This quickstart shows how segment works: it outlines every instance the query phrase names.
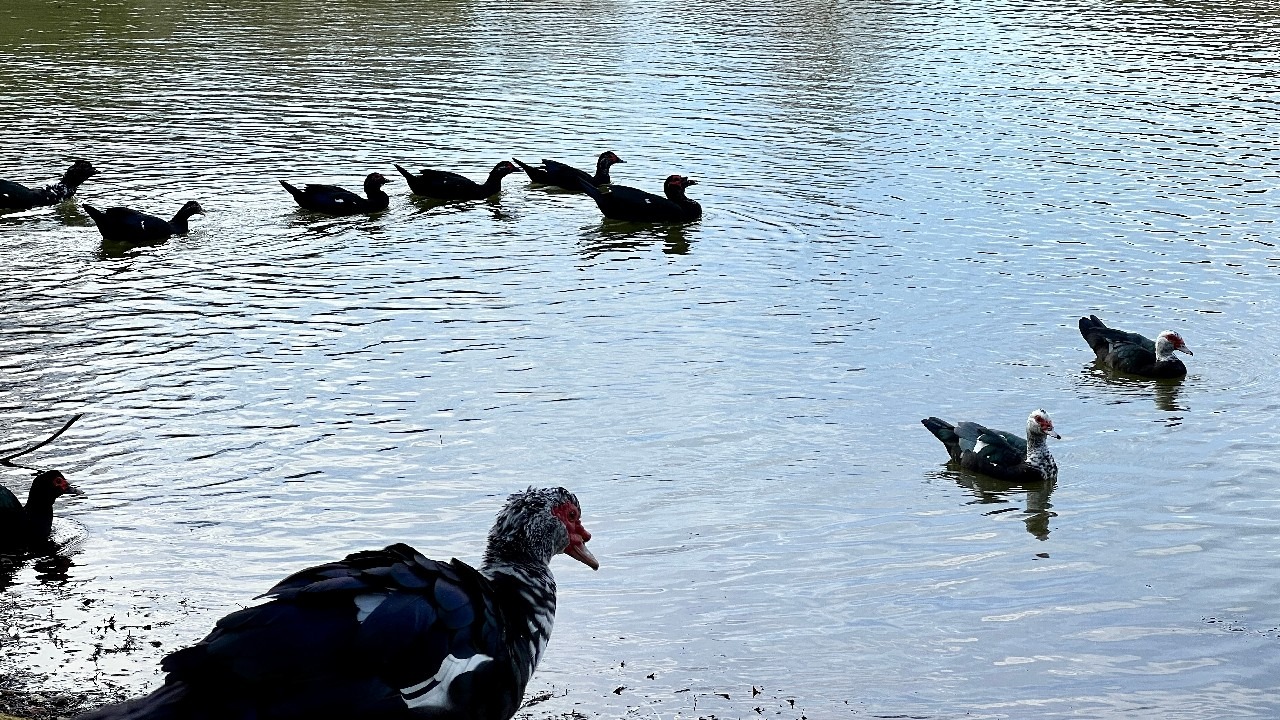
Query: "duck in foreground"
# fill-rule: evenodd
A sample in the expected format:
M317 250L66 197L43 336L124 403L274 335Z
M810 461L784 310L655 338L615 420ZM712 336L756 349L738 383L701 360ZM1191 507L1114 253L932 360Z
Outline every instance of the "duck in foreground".
M1095 353L1097 359L1106 366L1118 371L1153 378L1183 378L1188 372L1183 362L1172 354L1176 351L1193 355L1181 336L1173 331L1163 331L1153 341L1141 335L1108 327L1096 316L1091 315L1079 319L1079 328L1082 336Z
M639 222L661 222L676 223L689 222L701 218L702 210L701 205L685 196L685 189L698 183L694 180L680 175L670 175L664 183L665 198L626 186L611 185L606 188L598 188L589 181L579 179L579 188L593 198L603 214L610 219Z
M299 206L305 209L332 215L347 215L378 212L386 209L389 204L389 196L380 189L391 180L379 173L375 172L369 174L364 181L363 186L367 198L338 186L323 184L305 184L302 190L283 180L279 182L294 198Z
M53 205L64 201L72 197L79 186L98 171L87 160L76 160L58 182L42 187L33 189L12 181L0 180L0 210L24 210L38 206Z
M612 151L606 151L598 157L595 176L591 175L584 171L554 160L543 159L541 167L531 166L515 158L512 160L529 175L532 184L552 185L574 193L581 193L580 181L586 181L597 187L611 183L610 174L610 166L625 162Z
M102 211L87 204L82 206L96 224L104 240L109 242L130 243L140 243L161 242L174 235L186 235L189 231L188 219L193 215L205 213L197 201L187 201L171 220L167 221L161 218L124 207L112 207Z
M484 183L478 183L462 175L447 171L424 169L418 175L414 175L400 165L395 165L396 169L404 176L413 194L439 200L481 200L492 196L500 192L502 179L508 175L520 171L515 165L508 161L503 161L495 165Z
M1009 432L993 430L973 422L963 422L953 425L936 417L929 417L920 422L945 445L952 461L965 469L1010 482L1032 482L1057 479L1057 465L1047 446L1047 437L1061 439L1046 411L1037 409L1028 416L1025 440Z
M582 525L577 497L563 488L530 489L509 496L493 525L479 571L456 559L449 562L430 560L403 543L350 555L344 560L306 569L286 578L266 593L269 602L229 614L202 642L167 656L161 666L168 674L164 685L149 696L82 715L81 720L100 719L269 720L332 718L431 718L437 720L507 720L514 715L551 633L557 590L548 562L562 552L596 570L599 564L585 545L592 536Z
M49 542L53 519L53 507L56 500L64 494L78 495L82 493L71 485L59 470L49 470L36 475L29 490L27 502L24 507L14 494L4 486L0 486L0 553L16 553L39 547Z

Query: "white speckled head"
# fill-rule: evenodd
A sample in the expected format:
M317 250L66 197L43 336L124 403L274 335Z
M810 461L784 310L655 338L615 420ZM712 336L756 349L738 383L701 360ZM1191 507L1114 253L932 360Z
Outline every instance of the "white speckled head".
M1171 331L1164 331L1155 339L1155 349L1158 360L1165 360L1169 359L1174 351L1179 351L1190 355L1194 354L1186 345L1182 337L1177 332Z
M1055 431L1053 423L1045 410L1041 409L1037 409L1029 415L1027 423L1027 431L1029 437L1037 435L1042 436L1048 436L1061 440L1061 436Z
M490 532L485 557L486 564L504 561L533 561L546 564L557 554L564 553L597 570L599 564L585 545L592 535L581 525L581 510L576 496L563 488L532 488L510 495Z

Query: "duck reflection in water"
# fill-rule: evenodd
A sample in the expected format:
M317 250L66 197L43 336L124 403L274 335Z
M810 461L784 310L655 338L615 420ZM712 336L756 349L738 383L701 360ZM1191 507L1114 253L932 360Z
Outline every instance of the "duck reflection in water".
M949 477L975 498L968 505L998 505L1005 506L983 513L989 517L1017 511L1013 505L1018 494L1025 494L1023 521L1027 531L1040 540L1047 540L1050 532L1050 519L1057 516L1052 510L1051 495L1056 486L1056 480L1042 480L1029 483L1014 483L960 471L945 470L937 472L939 476Z
M1171 413L1184 413L1189 409L1180 398L1183 388L1183 378L1152 379L1139 377L1111 370L1095 361L1083 366L1080 375L1080 384L1086 388L1097 389L1099 395L1104 395L1109 398L1108 404L1118 404L1142 400L1151 399L1160 411ZM1167 424L1171 426L1180 425L1183 418L1179 415L1167 417Z
M579 248L579 253L587 258L594 258L603 254L634 251L657 244L661 245L662 252L669 255L685 255L690 251L692 226L686 225L658 225L610 221L605 221L591 232L584 233L584 239Z
M30 563L36 574L35 579L42 584L51 585L63 585L70 579L70 569L76 566L73 558L82 548L87 531L77 523L60 518L54 523L63 533L76 535L69 541L63 540L63 545L51 541L43 546L6 553L0 553L0 594L14 585L18 576Z

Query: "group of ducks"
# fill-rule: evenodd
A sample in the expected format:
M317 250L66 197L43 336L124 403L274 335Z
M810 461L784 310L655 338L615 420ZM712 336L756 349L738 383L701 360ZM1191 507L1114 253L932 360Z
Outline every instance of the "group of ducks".
M1057 479L1057 465L1047 446L1047 437L1061 439L1046 411L1038 408L1027 419L1025 439L1009 432L994 430L973 422L961 422L955 425L935 417L924 418L921 423L944 444L952 461L964 469L1009 482L1027 483ZM1186 365L1173 353L1193 354L1179 334L1173 331L1162 331L1154 341L1142 335L1108 327L1095 315L1080 318L1078 325L1081 335L1103 365L1115 371L1150 378L1183 378L1187 373Z
M532 488L509 496L490 530L481 566L431 560L404 544L353 554L342 560L298 571L266 592L267 602L226 615L206 638L163 659L166 683L148 696L83 714L81 720L182 717L187 719L351 717L508 720L516 713L551 632L557 592L548 563L563 553L596 570L600 565L586 546L592 535L582 526L579 500L564 488ZM608 218L679 223L700 216L700 206L683 195L693 181L675 174L666 179L665 198L610 184L609 167L623 160L608 151L600 156L595 176L549 159L537 167L503 161L482 184L450 172L425 170L415 175L396 165L415 194L442 200L482 199L496 193L504 176L523 169L533 182L591 195ZM1015 483L1055 479L1058 471L1045 439L1058 436L1046 411L1037 409L1028 418L1025 438L967 421L953 425L933 416L922 421L962 468ZM1080 333L1103 365L1119 372L1158 378L1181 378L1188 372L1174 352L1192 353L1177 332L1164 331L1154 339L1108 327L1094 315L1079 319ZM24 507L10 491L0 486L0 553L22 552L49 543L54 501L63 494L80 494L58 470L37 474ZM365 180L366 198L331 185L284 186L303 208L333 214L371 213L387 207L386 178L375 172ZM85 208L108 240L185 232L187 218L203 210L191 201L169 222L123 208ZM35 190L0 180L0 209L17 209L66 201L95 169L79 160L57 184Z
M482 184L455 172L427 169L414 174L399 165L393 165L405 179L412 193L436 201L481 200L499 193L502 179L515 172L525 172L533 184L557 187L567 192L586 194L594 200L605 218L635 222L684 223L701 218L702 206L686 196L686 189L697 182L683 175L670 175L663 184L664 197L630 187L611 184L610 166L625 162L611 150L599 155L595 175L554 160L544 159L539 167L516 160L498 162ZM104 211L87 204L83 206L106 241L116 243L153 243L189 233L189 218L205 212L197 201L189 201L169 220L125 207L110 207ZM300 188L281 179L281 184L303 209L331 215L371 214L388 208L390 198L381 188L392 180L375 171L364 178L364 196L335 185L309 183ZM34 189L9 180L0 180L0 210L22 210L59 203L71 198L79 186L98 171L87 161L77 160L58 182Z
M83 714L79 720L357 717L509 720L515 713L550 636L557 594L549 563L562 552L596 570L600 564L585 546L592 536L582 525L578 498L563 488L530 489L510 496L491 529L479 570L455 559L447 563L429 559L403 543L293 573L264 594L270 601L226 615L206 638L163 659L166 683L148 696ZM1045 439L1058 436L1046 411L1036 409L1028 418L1025 438L967 421L953 425L933 416L921 421L946 447L952 460L967 470L1014 482L1053 481L1058 471ZM1078 329L1101 363L1115 371L1155 378L1182 378L1188 372L1174 352L1192 353L1178 333L1165 330L1154 339L1108 327L1097 316L1081 317ZM57 470L37 474L24 508L8 490L0 486L0 554L48 542L54 501L63 494L78 493Z

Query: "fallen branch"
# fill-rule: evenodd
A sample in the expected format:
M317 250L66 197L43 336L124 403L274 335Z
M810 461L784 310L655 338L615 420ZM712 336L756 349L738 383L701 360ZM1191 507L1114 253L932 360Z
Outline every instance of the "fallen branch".
M56 439L68 429L79 419L82 417L83 413L78 413L63 425L61 429L45 440L35 445L0 459L0 464L11 467L15 467L10 461L34 451L50 443Z

